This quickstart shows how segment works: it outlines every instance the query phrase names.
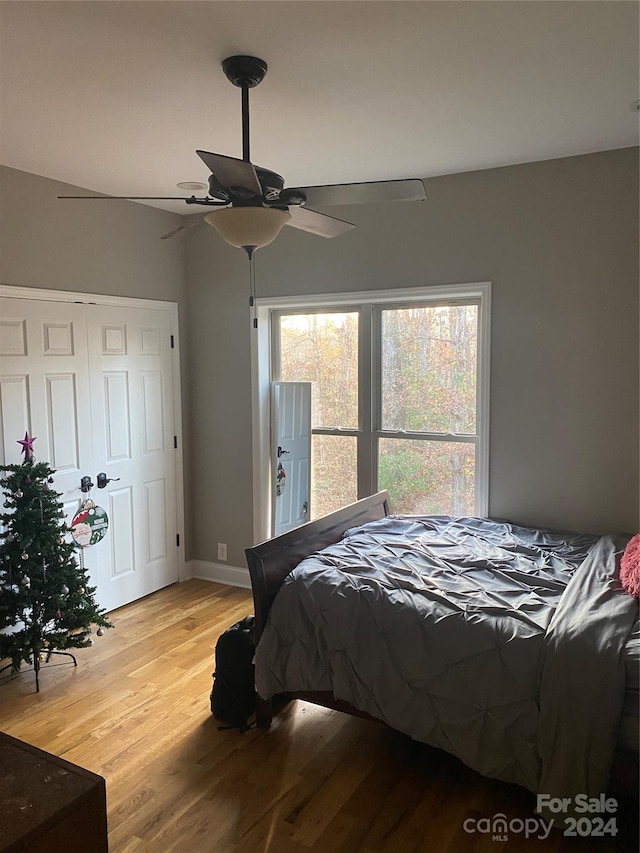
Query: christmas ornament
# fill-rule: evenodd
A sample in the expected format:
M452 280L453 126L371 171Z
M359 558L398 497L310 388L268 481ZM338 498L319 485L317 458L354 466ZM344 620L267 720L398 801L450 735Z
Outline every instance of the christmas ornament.
M84 595L85 591L84 587L79 587L78 592L80 595Z
M104 630L102 627L98 627L97 631L96 632L97 636L103 636L104 634Z
M25 552L24 551L21 555L21 559L24 561L28 560L29 558L29 554Z
M22 491L18 489L14 494L14 496L16 499L20 499L23 497L23 493Z
M80 547L84 548L97 543L104 537L108 529L109 521L106 511L102 508L95 505L94 501L87 500L83 504L81 509L72 520L71 525L71 534L73 539Z
M63 585L61 589L61 594L64 595L68 595L69 591L69 588L65 585Z

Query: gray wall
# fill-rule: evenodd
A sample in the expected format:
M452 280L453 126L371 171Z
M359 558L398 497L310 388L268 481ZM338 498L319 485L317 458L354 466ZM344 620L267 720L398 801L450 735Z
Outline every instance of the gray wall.
M160 236L184 221L177 215L138 204L120 200L87 202L56 199L59 194L84 194L85 190L38 176L0 166L0 281L5 284L184 302L185 289L183 255L185 247L182 239L160 240Z
M638 529L639 418L638 413L638 152L636 148L429 179L426 203L335 209L335 215L355 222L359 228L335 240L324 240L286 227L275 243L256 254L258 295L307 294L489 280L493 282L491 381L490 514L521 522L590 531ZM193 557L216 561L216 542L227 542L231 565L244 566L243 548L252 542L250 332L247 313L248 267L243 252L228 247L206 225L188 233L186 260L193 428Z
M185 440L189 435L188 368L185 341L186 334L184 241L179 239L160 241L160 236L184 222L181 216L126 201L85 202L56 199L59 194L83 194L84 190L38 176L0 166L0 283L21 286L173 301L178 303L181 335L181 350L183 425ZM185 476L187 509L191 507L188 477ZM184 442L185 467L188 471L188 441ZM185 538L189 557L189 535Z
M275 243L257 253L257 287L260 295L353 291L487 280L493 281L491 402L490 513L523 522L595 531L638 528L638 149L624 150L429 179L427 203L335 209L335 215L355 221L359 228L335 240L323 240L286 227ZM173 300L179 303L182 347L187 557L216 562L217 541L228 542L230 565L245 566L243 549L252 542L250 335L247 304L248 264L243 252L227 247L207 225L194 229L183 239L160 241L157 237L183 220L171 214L127 202L58 202L55 196L71 187L3 167L0 171L0 281L9 284Z

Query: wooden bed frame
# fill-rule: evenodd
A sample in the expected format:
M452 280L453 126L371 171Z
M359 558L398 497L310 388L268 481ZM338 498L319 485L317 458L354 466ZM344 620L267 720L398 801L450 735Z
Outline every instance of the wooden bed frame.
M388 494L385 490L319 518L246 550L245 552L251 579L255 612L255 641L257 645L267 621L273 601L285 578L305 557L339 541L348 529L385 517L390 513ZM374 719L326 692L284 693L282 699L301 699L358 716ZM259 727L268 728L273 717L272 700L264 700L258 697L257 722Z
M385 517L390 514L389 500L387 491L381 491L319 519L309 522L286 533L245 550L251 580L255 612L255 641L257 645L267 621L273 601L285 578L303 559L340 540L345 532L351 528ZM611 777L611 789L613 793L637 796L640 763L638 754L618 749ZM376 719L339 699L329 692L298 692L281 694L274 699L281 700L299 699L372 720ZM268 728L271 724L273 713L273 699L265 700L257 696L257 725L261 728Z

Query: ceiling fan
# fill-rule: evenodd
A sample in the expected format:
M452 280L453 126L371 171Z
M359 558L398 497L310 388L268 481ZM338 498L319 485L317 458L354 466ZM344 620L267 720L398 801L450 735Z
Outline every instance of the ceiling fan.
M285 224L298 229L327 238L335 237L352 229L356 225L309 208L307 204L323 206L396 201L420 201L427 197L422 179L411 179L285 188L284 179L273 171L253 165L250 160L249 115L249 89L256 87L264 78L267 71L267 63L253 56L235 55L222 61L223 72L230 82L242 90L242 159L200 150L195 151L210 170L208 194L204 197L188 196L61 196L57 198L152 200L183 200L186 204L215 208L202 218L215 228L227 243L246 250L250 258L255 250L272 242ZM193 221L163 235L162 240L182 233L197 222Z

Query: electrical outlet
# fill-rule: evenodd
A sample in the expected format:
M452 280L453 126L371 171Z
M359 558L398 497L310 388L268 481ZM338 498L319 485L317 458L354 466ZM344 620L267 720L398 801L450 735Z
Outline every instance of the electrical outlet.
M218 561L227 561L227 544L219 542L217 546L218 552Z

